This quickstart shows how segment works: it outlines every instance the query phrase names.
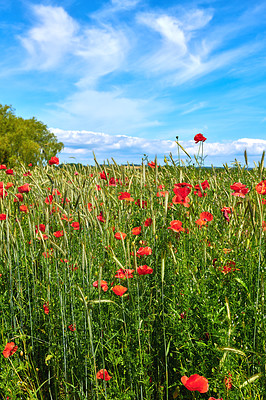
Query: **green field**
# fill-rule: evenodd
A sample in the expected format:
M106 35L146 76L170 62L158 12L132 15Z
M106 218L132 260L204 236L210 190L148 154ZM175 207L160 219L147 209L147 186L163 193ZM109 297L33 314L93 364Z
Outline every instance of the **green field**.
M73 166L16 167L10 176L4 168L0 172L0 239L1 353L1 369L0 392L3 399L70 399L107 399L111 400L148 399L184 399L262 400L266 398L265 261L266 182L263 160L251 170L236 163L233 168L207 169L172 164L162 167L157 165L119 166L114 162L92 167ZM195 386L184 385L180 379L197 374L208 380L207 390L192 390Z

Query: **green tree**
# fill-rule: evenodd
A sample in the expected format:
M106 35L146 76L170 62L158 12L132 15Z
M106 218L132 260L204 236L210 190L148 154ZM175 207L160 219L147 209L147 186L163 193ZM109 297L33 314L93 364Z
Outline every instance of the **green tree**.
M12 107L7 105L4 106L0 104L0 164L7 164L10 166L14 166L17 162L31 163L34 165L40 164L54 156L62 150L64 146L62 142L58 142L55 134L49 131L46 125L39 121L34 117L30 119L25 119L16 116Z

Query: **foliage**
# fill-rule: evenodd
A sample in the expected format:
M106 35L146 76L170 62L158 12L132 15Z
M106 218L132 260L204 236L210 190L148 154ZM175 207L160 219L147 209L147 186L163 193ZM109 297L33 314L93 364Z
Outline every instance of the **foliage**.
M2 106L0 103L0 164L6 164L12 167L18 162L31 163L35 165L39 164L46 160L63 149L63 143L57 141L56 136L48 130L46 125L39 121L34 117L30 119L25 119L15 116L14 111L11 106Z
M8 342L15 342L19 350L7 359L0 355L0 394L5 398L70 400L101 399L118 400L207 399L211 397L232 400L260 400L266 396L265 373L265 230L266 196L255 189L265 173L262 162L251 171L237 164L235 168L213 169L173 166L159 167L156 162L147 167L144 163L138 168L107 163L101 167L96 163L95 167L56 166L34 167L28 175L23 167L14 168L14 175L6 175L4 170L0 171L3 186L0 201L0 275L1 352ZM198 374L209 380L209 391L205 394L190 392L181 382L181 377ZM184 204L173 203L174 185L182 181L193 187ZM148 265L154 272L140 276L137 271L140 265ZM117 295L111 288L119 284L128 289L123 296ZM108 370L108 380L99 379L99 370ZM23 202L13 202L19 190L23 191ZM137 251L141 247L149 247L144 256L138 257ZM142 226L139 235L132 234L132 228ZM209 221L201 226L196 223L201 217ZM116 239L116 232L126 233L122 240ZM240 182L249 189L244 191L236 182ZM183 225L170 223L176 220L181 221ZM220 211L226 206L230 211Z

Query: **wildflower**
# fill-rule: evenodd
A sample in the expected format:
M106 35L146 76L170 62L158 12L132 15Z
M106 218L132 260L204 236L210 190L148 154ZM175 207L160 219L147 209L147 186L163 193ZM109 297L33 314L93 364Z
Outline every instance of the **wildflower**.
M202 212L200 215L200 219L204 221L212 221L213 219L213 215L211 213L207 212Z
M182 226L182 222L178 220L174 220L170 222L170 227L166 228L169 229L170 229L174 231L174 232L178 232L185 231L185 230Z
M28 213L29 211L28 207L25 205L21 205L20 207L20 211L23 212Z
M80 225L79 222L74 222L70 225L75 229L73 230L79 230L80 229Z
M137 268L137 273L140 275L144 275L151 274L153 273L153 269L150 267L146 265L142 265Z
M255 190L256 190L258 194L265 195L266 195L266 180L264 180L262 181L255 186Z
M107 178L105 172L104 171L99 174L101 179L103 180L107 180ZM109 175L108 172L107 175Z
M72 324L68 326L69 330L72 332L76 331L76 324Z
M199 133L195 135L194 138L196 144L199 142L203 142L207 140L207 138L206 138L200 133Z
M262 225L263 231L266 231L266 221L262 221Z
M144 200L143 199L141 203L140 199L136 199L138 200L135 202L136 205L142 208L142 209L147 208L147 201Z
M53 235L57 238L62 237L64 234L63 230L60 230L53 233Z
M152 167L150 168L155 168L156 165L155 162L152 161L148 163L148 166Z
M16 346L14 342L9 342L11 343L7 343L3 351L3 353L2 353L5 358L7 358L14 354L17 351L18 347L19 346Z
M148 227L152 224L152 218L147 218L144 223L145 226Z
M207 180L206 180L200 184L196 184L194 187L195 191L194 190L194 195L198 195L198 197L202 197L208 195L203 191L209 188L209 184Z
M117 240L122 240L123 239L124 240L125 239L127 235L125 233L121 232L116 232L114 236Z
M8 182L5 187L6 191L7 190L15 185L11 182Z
M234 184L229 187L233 190L235 192L230 194L237 197L245 198L245 196L249 191L249 189L243 184L239 182L235 182Z
M47 204L51 204L53 201L53 197L54 199L53 195L50 195L45 198L45 203Z
M43 304L44 313L47 315L49 314L49 302L47 302Z
M158 193L157 191L157 195L156 193L157 197L165 197L167 193L168 194L170 193L167 191L159 191Z
M97 216L97 218L100 222L104 223L105 221L104 217L103 219L103 214L101 210L100 215Z
M22 202L24 198L23 199L23 194L19 193L15 195L17 197L14 198L14 202L19 202L17 201Z
M101 379L107 381L111 379L112 378L108 373L106 369L102 369L98 371L96 375L97 380L98 379Z
M189 207L189 204L188 204L190 200L188 197L188 196L191 191L190 187L184 186L180 186L180 184L175 184L174 187L173 192L174 190L175 195L172 200L173 204L182 204L186 207Z
M112 286L112 290L116 295L121 296L128 290L127 288L122 286L123 285L117 285L113 287Z
M18 188L18 192L21 193L29 193L29 192L31 189L28 183L27 183L19 187Z
M7 169L6 165L2 164L0 166L0 170L6 170Z
M105 293L108 289L108 285L106 281L102 280L100 282L100 286ZM97 287L98 289L98 281L94 281L96 282L93 282L93 287Z
M205 220L199 219L194 222L200 227L200 228L205 225L207 225L207 222Z
M204 377L197 374L194 374L188 378L187 376L183 376L181 379L181 381L186 388L191 391L197 391L200 393L206 393L208 390L209 385L208 384L208 380Z
M51 157L51 158L48 162L50 166L53 165L59 165L59 159L58 158L54 156L55 157Z
M142 227L141 229L141 226L137 227L136 227L132 229L131 233L134 235L140 235Z
M232 377L231 373L228 373L228 377L225 377L224 380L225 385L227 390L230 390L232 387Z
M224 275L226 275L231 272L239 271L241 269L235 268L234 268L236 264L235 263L234 261L229 261L222 269L221 267L219 268Z
M137 255L143 256L146 255L151 255L152 253L152 249L149 247L140 247L138 251L137 250Z
M215 397L211 397L207 400L224 400L222 398L218 399L213 398Z
M12 169L8 169L4 172L8 175L14 175L14 171Z
M67 214L63 214L61 218L61 220L65 220L65 221L70 222L74 219L69 217L69 218L65 215Z
M0 214L0 221L6 220L7 219L7 215L5 214Z
M120 268L120 269L116 271L116 273L115 277L118 278L122 279L127 278L127 279L132 278L133 278L134 269L124 269Z
M118 196L119 201L120 200L133 201L135 200L131 197L130 193L126 192L120 192L120 196Z
M89 213L90 212L92 211L92 203L88 203L87 205Z

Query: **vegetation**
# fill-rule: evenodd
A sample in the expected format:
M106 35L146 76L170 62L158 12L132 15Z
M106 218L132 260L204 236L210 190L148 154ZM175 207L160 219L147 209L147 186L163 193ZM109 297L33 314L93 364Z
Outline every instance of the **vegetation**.
M13 171L1 170L2 190L0 194L0 287L1 323L0 392L3 399L107 399L112 400L147 399L191 399L262 400L266 395L265 364L265 241L266 185L263 162L251 170L238 165L217 170L174 165L159 167L156 162L136 168L109 162L102 167L97 164L93 167L57 166L55 158L50 166L29 168L17 167ZM198 373L197 380L184 378Z
M25 119L15 116L14 111L11 106L2 106L0 103L0 163L8 165L11 167L21 162L27 163L31 163L34 165L40 164L44 161L48 161L50 157L59 152L63 149L63 143L57 141L56 136L48 130L46 125L34 118L29 119Z

